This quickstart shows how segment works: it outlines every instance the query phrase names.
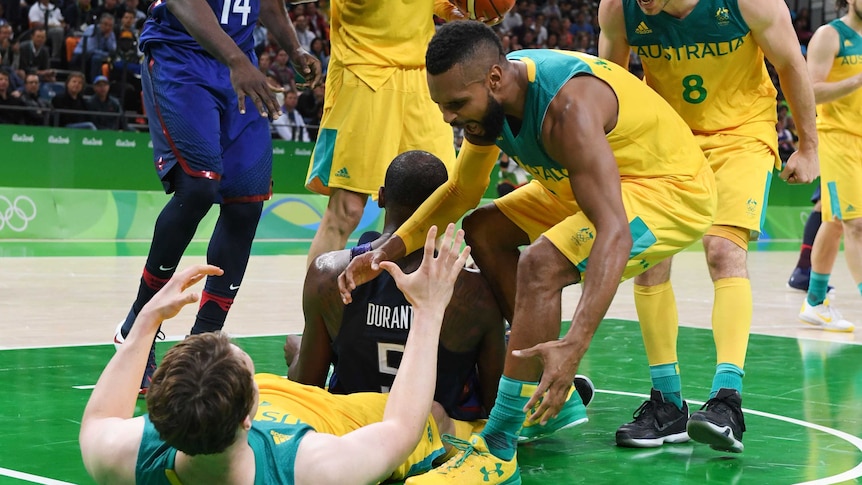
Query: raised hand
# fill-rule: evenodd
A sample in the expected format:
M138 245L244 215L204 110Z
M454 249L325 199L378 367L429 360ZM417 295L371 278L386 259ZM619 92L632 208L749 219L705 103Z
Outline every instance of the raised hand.
M465 264L470 252L470 246L465 246L464 251L460 250L464 237L463 230L455 231L455 225L450 223L443 238L437 255L434 254L437 231L437 227L433 226L429 229L426 239L422 264L417 270L409 274L404 274L394 262L386 261L380 262L379 266L391 274L397 285L414 308L418 311L429 309L436 309L444 310L452 295L455 282Z
M185 305L198 301L200 294L185 291L208 275L223 275L222 269L212 265L195 265L176 273L161 290L156 293L153 297L141 310L140 315L150 315L153 321L159 324L163 321L176 316Z

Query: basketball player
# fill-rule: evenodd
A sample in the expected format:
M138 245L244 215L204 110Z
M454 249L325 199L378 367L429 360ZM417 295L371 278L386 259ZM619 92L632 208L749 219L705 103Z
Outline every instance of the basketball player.
M807 297L803 304L799 317L804 322L826 330L852 332L855 326L846 320L831 306L826 298L828 283L840 245L842 231L845 239L845 257L852 276L862 294L862 137L858 129L862 114L862 29L862 0L838 0L838 8L847 8L847 14L819 28L809 42L807 62L817 104L817 128L820 141L822 205L823 221L815 239L811 255L811 274Z
M390 476L397 467L405 474L428 468L433 458L444 453L439 434L448 430L430 415L436 370L437 347L444 311L470 250L459 251L464 235L450 224L434 257L436 227L428 232L422 265L408 276L392 263L385 266L414 307L414 318L398 376L389 395L361 394L337 397L317 388L301 385L267 374L255 376L252 360L222 334L192 335L169 350L152 381L147 398L148 414L132 418L137 391L136 378L146 365L148 349L162 322L176 315L182 307L199 297L184 290L206 276L224 275L217 266L195 266L178 273L142 308L127 340L105 368L84 411L79 438L83 461L90 476L98 483L146 483L157 484L198 483L276 483L315 484L376 483ZM320 432L327 429L337 431L341 436Z
M330 364L334 364L334 374L329 383L329 391L338 394L361 392L387 392L392 385L411 325L412 310L406 297L398 289L393 278L386 273L356 289L351 305L342 305L336 279L353 257L371 248L368 242L352 249L326 253L318 257L308 269L303 290L303 307L305 322L298 359L291 365L292 355L287 355L290 379L304 384L324 387ZM465 268L457 280L452 300L446 311L439 350L437 382L435 398L452 418L466 421L485 418L493 405L503 365L505 349L505 323L488 284L477 271ZM423 151L411 151L396 156L386 171L385 185L379 189L378 204L385 209L384 233L391 234L406 220L433 191L446 182L448 176L445 165L435 156ZM422 260L422 251L415 251L397 261L403 272L414 272ZM377 233L363 235L363 239L376 239Z
M199 223L214 204L218 204L220 213L208 247L207 260L225 270L225 277L207 279L191 334L220 330L242 282L263 203L271 194L272 147L267 116L279 117L279 105L264 76L256 67L252 33L258 17L292 57L299 70L314 84L319 80L319 61L299 47L295 32L281 2L277 0L254 0L243 2L224 0L160 0L152 5L140 38L141 47L146 56L142 80L145 106L149 114L155 166L166 192L174 194L157 219L150 249L135 301L125 319L116 330L114 340L118 346L128 334L139 311L173 274ZM139 388L146 390L156 365L154 344ZM249 100L255 107L248 114L244 111Z
M619 428L615 440L620 446L649 447L694 439L722 451L741 452L744 427L741 403L743 369L753 311L752 294L746 265L748 241L760 233L773 168L781 168L776 131L776 92L764 65L764 54L775 67L799 131L799 149L790 156L780 176L789 183L809 183L817 177L817 141L813 95L786 4L780 0L605 0L599 6L599 56L627 67L631 48L642 58L646 82L673 106L690 127L716 176L718 203L716 219L703 241L714 292L712 325L717 354L717 365L709 397L704 407L690 416L681 395L681 384L676 347L678 319L674 294L670 282L670 259L635 279L635 301L648 358L653 389L650 400L635 411L635 420Z
M306 186L311 191L329 196L329 201L311 245L307 261L309 266L319 254L344 248L349 236L359 224L369 195L375 195L383 182L387 165L399 153L415 149L429 151L451 168L454 163L455 153L452 129L440 120L436 108L428 95L423 54L435 28L433 15L448 20L463 19L463 14L447 0L349 2L345 0L335 0L330 3L331 58L327 75L323 117L308 171Z
M626 70L598 58L578 53L549 50L520 50L505 56L500 39L490 28L476 22L455 22L442 26L430 43L426 56L430 92L447 122L463 128L472 145L497 145L532 175L533 181L469 215L463 224L476 261L512 323L509 347L496 401L485 429L455 446L465 451L431 473L411 479L406 483L521 483L515 456L518 433L530 432L530 422L554 429L586 413L571 389L572 378L621 281L634 276L700 239L712 222L715 205L714 177L690 130L668 104ZM419 228L463 214L478 202L496 162L493 157L481 166L459 163L449 182L435 192L381 247L354 259L340 278L342 296L349 302L356 284L373 275L380 261L393 260L414 249ZM567 335L559 340L562 288L584 281L583 291ZM522 432L527 411L531 411L527 425ZM498 471L483 475L481 469Z

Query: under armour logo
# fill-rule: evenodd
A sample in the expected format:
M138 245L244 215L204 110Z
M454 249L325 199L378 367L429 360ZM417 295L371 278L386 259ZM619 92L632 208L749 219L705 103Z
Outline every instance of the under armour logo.
M502 467L500 463L495 463L495 469L490 471L486 470L486 467L483 466L480 471L484 476L484 481L486 482L490 481L490 473L496 473L498 477L503 475Z

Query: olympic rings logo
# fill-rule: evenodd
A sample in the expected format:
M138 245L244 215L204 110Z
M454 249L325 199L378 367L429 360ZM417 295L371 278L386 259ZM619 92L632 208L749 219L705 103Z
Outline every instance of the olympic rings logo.
M6 227L15 232L21 232L25 230L30 222L36 217L37 209L33 200L26 196L22 195L17 197L12 201L7 197L0 195L0 231ZM4 205L7 208L3 209Z

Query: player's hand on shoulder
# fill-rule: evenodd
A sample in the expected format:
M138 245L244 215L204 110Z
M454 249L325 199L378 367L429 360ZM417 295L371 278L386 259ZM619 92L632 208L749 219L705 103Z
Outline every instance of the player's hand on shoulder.
M270 85L264 76L246 57L234 65L230 65L230 79L238 99L238 107L241 114L246 112L246 97L250 98L261 116L275 119L281 116L281 110L274 93L284 89Z
M452 296L455 281L463 268L470 253L470 246L461 249L464 238L463 230L455 230L455 225L450 223L435 256L435 242L437 234L437 227L433 226L429 229L426 239L422 263L416 271L405 275L394 262L386 261L381 262L379 266L391 274L397 285L414 308L418 310L439 308L442 312L445 308Z
M352 291L357 287L377 277L382 271L379 266L380 262L385 260L385 254L379 250L372 250L358 255L352 258L350 262L343 272L339 275L337 280L342 301L346 305L352 303Z

